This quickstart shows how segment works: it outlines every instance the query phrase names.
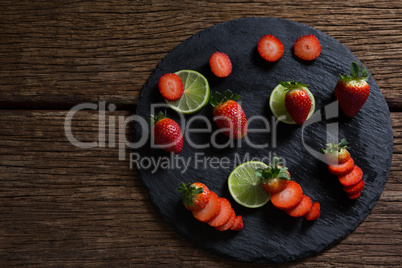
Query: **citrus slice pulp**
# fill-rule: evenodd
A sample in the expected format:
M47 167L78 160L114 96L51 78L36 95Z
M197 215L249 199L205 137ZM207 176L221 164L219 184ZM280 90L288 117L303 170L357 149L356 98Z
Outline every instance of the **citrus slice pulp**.
M241 164L234 169L229 176L228 181L228 185L229 191L234 200L239 204L245 207L250 208L257 208L262 206L266 204L270 199L270 195L263 189L261 179L255 175L255 169L263 169L268 167L265 163L257 161L250 161Z
M185 114L189 114L194 113L200 110L208 103L210 91L209 84L207 80L201 73L191 70L181 70L175 73L181 78L183 83L184 89L183 95L179 99L175 101L171 101L165 100L169 107L178 112Z

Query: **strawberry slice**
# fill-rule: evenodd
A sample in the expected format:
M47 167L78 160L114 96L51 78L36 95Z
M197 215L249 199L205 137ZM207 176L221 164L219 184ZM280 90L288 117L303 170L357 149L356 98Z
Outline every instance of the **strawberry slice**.
M284 52L284 47L281 41L276 37L272 35L264 35L259 41L257 47L259 53L261 57L265 60L269 62L274 62L280 59L282 56Z
M300 217L304 216L311 210L312 206L312 202L311 198L306 195L303 195L303 198L300 204L296 207L290 210L286 210L286 213L291 216L294 217Z
M220 198L221 202L221 208L219 213L216 217L211 220L207 222L210 226L215 227L221 226L225 224L230 218L233 210L229 201L225 198Z
M230 59L228 55L222 52L214 52L210 58L209 62L211 70L217 77L225 77L229 76L232 71L232 64Z
M318 202L314 202L309 212L306 214L305 219L310 221L317 220L320 216L320 204Z
M210 192L210 198L208 203L207 206L203 209L199 211L192 211L194 217L198 220L202 222L206 222L210 221L214 218L220 213L221 207L221 200L217 195L217 194L211 191Z
M348 196L350 199L354 199L355 200L359 198L360 198L361 194L361 192L357 192L357 193L348 194Z
M294 181L289 181L289 182L286 188L280 192L275 194L271 195L271 201L273 205L279 209L284 210L290 210L294 208L299 205L303 198L303 193L302 189L300 185Z
M294 54L301 59L304 60L308 61L316 59L320 54L321 52L321 46L319 41L314 35L310 34L311 35L307 35L299 37L296 41L294 45Z
M180 99L184 91L184 87L181 79L177 74L171 73L167 73L163 75L162 75L160 79L158 84L159 90L163 97L168 100L170 101L174 101Z
M363 177L363 173L361 169L357 166L355 165L352 171L346 175L340 176L338 178L340 182L343 186L351 186L356 184L360 181L361 181Z
M355 193L360 192L363 190L365 183L365 182L363 179L361 180L357 183L353 185L349 186L344 186L343 189L347 194L351 194Z
M242 216L238 215L237 217L236 215L235 221L233 225L230 229L230 230L239 231L243 228L243 223Z
M343 176L351 172L354 168L354 162L352 158L349 158L349 160L342 164L336 165L328 165L329 172L334 175L341 176Z
M230 217L228 221L224 224L215 228L219 231L225 231L231 228L233 225L235 221L236 217L236 215L233 209L232 208L232 212Z

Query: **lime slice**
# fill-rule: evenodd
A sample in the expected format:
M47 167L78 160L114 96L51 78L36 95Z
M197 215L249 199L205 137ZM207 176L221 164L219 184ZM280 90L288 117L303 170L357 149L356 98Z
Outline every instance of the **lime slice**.
M295 122L287 111L285 105L285 97L286 93L285 89L282 85L278 84L271 93L269 101L270 108L274 116L279 120L285 123L290 124L296 124ZM310 98L311 102L311 108L309 113L307 119L311 117L315 110L315 100L313 94L310 92L308 88L304 87L303 88L307 93Z
M184 90L183 94L180 99L175 101L171 101L165 100L169 107L178 112L185 114L189 114L194 113L200 110L208 103L210 91L208 82L206 78L200 73L192 70L180 70L174 74L178 74L182 81L184 86Z
M270 199L270 195L264 190L262 186L261 179L255 175L255 169L262 168L267 168L268 166L262 162L256 161L250 161L242 164L238 166L233 170L229 176L228 181L228 185L229 191L234 200L241 205L245 207L252 208L257 208L262 206L266 204Z

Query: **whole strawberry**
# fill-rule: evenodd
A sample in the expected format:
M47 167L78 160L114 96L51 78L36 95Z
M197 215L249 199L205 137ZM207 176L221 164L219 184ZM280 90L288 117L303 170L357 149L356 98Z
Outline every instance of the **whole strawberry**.
M307 92L304 88L308 86L300 82L296 82L292 80L289 82L285 82L281 81L280 84L284 87L287 92L285 96L285 106L287 111L295 122L300 125L301 125L306 121L310 111L312 105L311 100Z
M338 101L339 105L342 110L347 116L352 117L359 111L366 101L368 97L370 92L370 88L367 82L369 76L368 71L361 66L360 68L362 76L359 75L359 65L357 61L351 63L351 76L347 75L339 75L340 78L335 88L335 96Z
M152 131L154 142L162 148L169 152L178 153L182 151L183 143L183 136L179 125L175 121L171 119L166 117L164 113L161 112L157 115L151 117L151 122L152 120L154 125Z
M219 128L222 130L222 133L231 138L236 139L240 139L244 137L247 133L247 119L243 110L239 104L235 100L240 99L240 95L234 94L229 90L226 90L222 96L219 92L215 92L212 97L211 94L210 103L214 108L213 112L214 120Z

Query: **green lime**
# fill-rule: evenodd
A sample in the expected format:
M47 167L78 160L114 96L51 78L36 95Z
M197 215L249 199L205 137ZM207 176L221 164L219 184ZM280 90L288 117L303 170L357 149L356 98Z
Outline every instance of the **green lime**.
M185 114L189 114L194 113L200 110L208 103L210 91L208 82L206 78L200 73L192 70L181 70L175 73L181 78L183 83L184 89L183 95L178 100L174 101L170 101L166 100L166 102L169 106L169 107L178 112Z
M285 97L286 93L285 89L282 85L278 84L271 93L269 101L270 108L274 116L279 120L285 123L290 124L296 124L295 122L287 111L285 105ZM303 87L303 88L307 93L310 98L311 102L311 108L309 113L307 119L311 117L315 110L315 100L313 95L307 87Z
M245 207L252 208L257 208L262 206L266 204L270 199L270 195L263 189L261 179L255 175L255 170L259 168L267 168L268 166L262 162L256 161L250 161L241 164L234 169L229 176L228 181L228 185L229 191L234 200L241 205Z

